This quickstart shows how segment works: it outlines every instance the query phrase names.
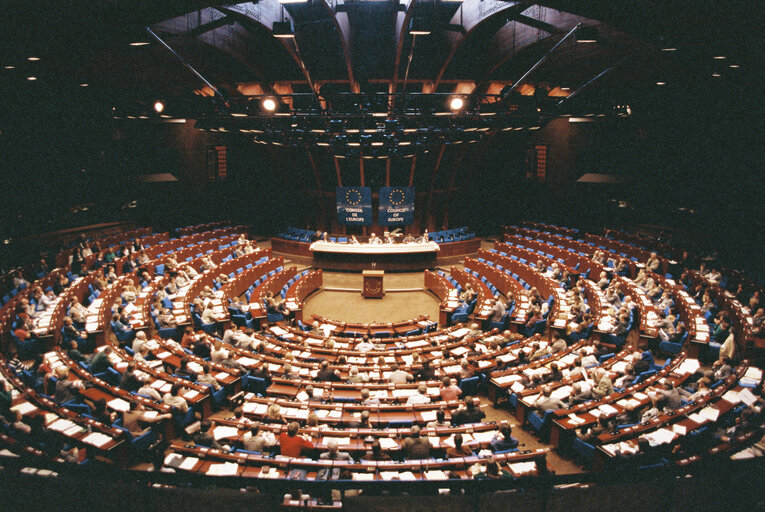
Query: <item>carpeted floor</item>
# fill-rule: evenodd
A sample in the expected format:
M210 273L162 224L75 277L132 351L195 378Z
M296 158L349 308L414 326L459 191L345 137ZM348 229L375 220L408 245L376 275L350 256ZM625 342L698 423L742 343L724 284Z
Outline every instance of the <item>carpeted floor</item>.
M313 294L305 301L304 318L308 319L314 314L340 321L350 322L371 323L375 322L382 323L405 320L421 315L427 315L433 320L438 320L438 299L432 294L424 289L424 276L423 272L407 273L385 273L384 282L385 296L381 299L366 299L361 296L362 276L356 273L324 272L323 288ZM415 291L390 291L392 290L417 290Z

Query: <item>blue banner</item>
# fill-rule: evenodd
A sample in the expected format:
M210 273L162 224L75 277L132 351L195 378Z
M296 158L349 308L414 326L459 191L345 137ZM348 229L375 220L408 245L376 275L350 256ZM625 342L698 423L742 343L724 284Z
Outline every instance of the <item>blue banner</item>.
M411 225L413 222L415 191L414 187L381 187L379 190L379 202L378 223L382 226L404 226Z
M336 187L336 200L338 220L341 225L372 225L372 212L371 191L369 187Z

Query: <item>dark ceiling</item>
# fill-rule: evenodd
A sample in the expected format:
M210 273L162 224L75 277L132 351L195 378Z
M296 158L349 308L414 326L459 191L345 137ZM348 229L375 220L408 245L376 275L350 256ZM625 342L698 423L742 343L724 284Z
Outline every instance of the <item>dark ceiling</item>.
M112 208L146 196L146 221L189 222L191 197L207 198L213 188L205 180L204 144L231 143L231 182L219 186L223 204L247 222L264 218L265 232L283 221L270 215L289 201L299 214L314 218L318 207L332 211L334 185L357 182L365 172L367 184L380 185L389 173L392 183L412 182L429 200L418 209L439 225L447 216L450 197L455 212L477 226L476 211L484 211L487 224L510 220L538 203L547 211L557 204L564 224L575 210L584 218L610 218L593 210L604 205L590 197L584 210L572 190L580 173L603 169L632 177L632 196L646 204L650 222L664 223L668 205L706 209L709 220L721 216L718 233L728 236L729 226L739 226L739 240L749 242L749 232L762 233L762 175L759 153L762 119L762 9L742 0L724 2L665 0L546 0L539 2L484 0L395 2L388 0L319 0L281 5L275 0L238 4L174 0L32 0L7 2L0 17L0 164L6 196L0 206L0 238L114 218ZM594 44L567 39L517 87L532 105L562 101L600 118L589 105L632 104L631 118L611 116L570 133L592 132L586 145L579 137L558 141L555 128L543 135L538 116L524 125L499 123L498 117L472 117L488 131L471 131L451 124L451 117L432 117L413 134L400 122L385 146L401 150L406 137L413 154L392 153L384 160L338 159L336 146L351 142L341 136L328 148L311 142L338 133L331 123L316 137L291 117L278 119L305 132L292 145L252 144L252 133L208 133L195 129L218 125L146 123L112 119L112 107L131 104L148 113L157 98L193 106L208 103L212 90L180 61L178 55L235 105L263 95L303 94L334 114L332 95L375 92L387 98L390 111L404 107L402 93L454 95L486 100L517 81L578 23L590 29ZM521 179L534 133L550 137L550 144L566 143L572 154L560 176L537 188ZM131 180L137 174L170 170L180 176L178 187L138 188ZM278 39L272 33L273 22L284 19L294 24L295 39ZM432 33L413 36L409 24L425 23ZM182 197L184 206L168 218L166 205ZM301 187L300 205L287 193L295 182ZM196 203L200 221L212 214L201 200ZM76 204L93 204L85 213L70 213ZM564 113L556 107L546 113L545 122ZM423 128L436 138L420 145ZM154 40L145 27L157 34L173 51Z
M514 82L578 22L593 27L599 40L593 44L578 44L571 38L524 82L562 96L580 86L615 63L618 68L592 90L606 86L617 90L627 102L631 90L664 81L702 92L712 87L743 87L761 65L755 49L760 47L761 9L753 9L751 2L632 1L564 1L523 2L488 0L394 2L365 0L319 0L281 5L275 0L224 5L198 1L96 0L14 2L4 8L0 37L3 49L0 76L21 86L29 76L38 77L35 86L62 87L84 83L109 90L111 95L138 99L199 92L204 84L143 29L148 26L209 81L230 96L319 91L323 84L332 83L336 90L393 92L406 91L477 93L495 90ZM276 39L271 32L273 21L292 20L296 38ZM425 20L433 30L429 35L412 36L407 29L412 19ZM131 42L150 42L145 46L129 46Z

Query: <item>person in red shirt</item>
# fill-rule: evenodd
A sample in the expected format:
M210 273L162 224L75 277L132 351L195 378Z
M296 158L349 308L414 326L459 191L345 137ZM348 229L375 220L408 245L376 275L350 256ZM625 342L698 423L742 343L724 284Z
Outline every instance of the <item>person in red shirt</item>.
M293 422L288 425L287 432L282 432L278 439L281 455L292 457L299 457L305 449L314 449L314 444L309 440L302 436L298 436L299 425L297 422Z
M462 390L456 385L456 381L447 376L444 376L440 388L440 394L441 400L446 401L454 401L458 400L460 395L462 394Z
M22 342L27 340L31 338L31 334L24 328L23 327L19 327L13 332L16 337Z

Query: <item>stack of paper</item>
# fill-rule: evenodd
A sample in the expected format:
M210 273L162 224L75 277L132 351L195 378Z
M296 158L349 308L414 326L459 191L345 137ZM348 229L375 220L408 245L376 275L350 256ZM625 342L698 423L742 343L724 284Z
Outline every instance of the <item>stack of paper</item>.
M655 446L663 444L668 444L672 442L677 436L673 431L663 428L661 428L651 433L645 434L642 437L649 441L651 446Z
M382 450L394 450L399 449L399 445L394 439L387 437L380 437L379 440Z
M112 438L106 435L99 432L92 432L82 439L83 442L90 444L99 448L102 448L112 441Z
M536 474L537 468L535 462L516 462L508 465L513 475L517 477L527 475L532 475Z
M699 413L700 415L708 419L713 422L717 420L720 414L720 410L710 406L703 408Z
M125 412L129 410L129 403L121 398L115 398L107 402L107 406L113 410L121 412Z
M234 438L238 437L238 430L236 427L226 426L216 426L212 432L214 439L217 441L228 438Z
M205 475L214 476L237 476L239 468L238 464L231 462L223 462L225 463L211 464Z
M78 427L75 423L69 420L62 418L60 418L49 425L48 424L48 428L59 432L63 432L73 427Z

